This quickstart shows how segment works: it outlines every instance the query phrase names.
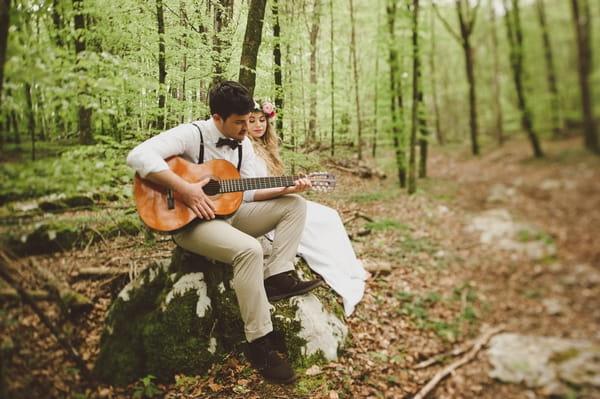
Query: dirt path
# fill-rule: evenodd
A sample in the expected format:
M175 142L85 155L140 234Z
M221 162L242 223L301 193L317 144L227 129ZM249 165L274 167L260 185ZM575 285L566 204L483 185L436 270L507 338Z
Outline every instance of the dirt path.
M526 141L515 141L475 159L463 151L432 151L428 179L420 182L421 192L409 198L390 177L382 182L339 172L335 195L312 198L338 209L345 219L359 212L374 220L369 234L363 235L367 221L359 218L348 224L358 254L370 267L390 266L391 273L375 272L362 302L348 322L353 341L337 362L313 370L294 387L270 387L252 373L243 373L243 359L234 357L210 372L209 378L193 377L185 384L158 386L168 398L271 398L410 398L444 365L440 363L420 369L415 365L433 356L461 346L478 335L484 326L506 324L506 330L539 335L600 340L600 282L589 277L600 271L600 158L582 152L579 139L546 144L547 159L532 160ZM9 351L4 379L13 397L130 398L133 390L83 384L72 371L60 347L29 310L12 304L2 307L2 337L11 337L15 347ZM56 308L46 305L45 309L71 336L87 361L92 363L98 347L104 313L115 293L128 277L81 279L76 271L83 266L115 266L128 268L132 274L156 257L168 258L173 245L167 238L150 246L141 237L101 243L81 251L29 258L65 277L75 289L93 298L96 307L88 314L63 317ZM466 229L473 218L485 211L503 209L513 220L530 224L556 249L556 255L535 259L519 252L502 250L480 242L480 233ZM488 376L489 368L485 351L481 351L476 358L439 384L432 398L543 398L543 392L497 382ZM385 187L372 198L373 185ZM558 306L550 310L548 302Z

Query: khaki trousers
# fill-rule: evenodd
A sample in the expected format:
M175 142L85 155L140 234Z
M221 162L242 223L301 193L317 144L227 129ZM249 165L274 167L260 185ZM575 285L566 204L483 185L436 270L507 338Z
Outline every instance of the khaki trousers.
M294 262L301 234L304 228L306 212L306 203L303 197L291 194L269 200L252 202L244 202L234 214L226 218L195 222L173 235L174 241L184 249L233 266L233 284L244 324L246 340L250 342L265 335L273 330L268 301L264 286L264 279L274 275L294 269ZM256 238L267 233L274 229L273 250L265 264L262 246Z

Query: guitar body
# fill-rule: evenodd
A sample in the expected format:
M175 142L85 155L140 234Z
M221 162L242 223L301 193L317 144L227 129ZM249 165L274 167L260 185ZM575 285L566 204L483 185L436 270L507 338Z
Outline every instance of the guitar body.
M178 192L172 192L172 197L169 190L142 178L136 173L134 180L134 196L137 210L143 222L151 229L162 232L171 232L185 226L197 217L194 212L186 206ZM198 182L208 177L216 181L223 179L238 179L240 175L235 166L228 161L219 159L199 164L195 164L178 157L167 158L167 163L172 171L185 180L192 183ZM223 216L234 213L241 204L243 197L243 192L231 192L223 193L219 192L209 196L216 208L215 214ZM173 206L169 206L170 201Z

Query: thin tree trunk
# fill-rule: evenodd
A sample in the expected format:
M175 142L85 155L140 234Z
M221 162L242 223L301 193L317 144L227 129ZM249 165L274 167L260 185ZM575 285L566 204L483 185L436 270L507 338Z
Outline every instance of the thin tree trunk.
M320 25L321 9L321 0L315 0L314 3L313 13L309 37L310 39L310 91L310 96L309 119L307 141L308 144L316 142L317 118L317 88L318 81L317 68L318 46L318 37Z
M254 93L256 78L256 70L258 53L262 39L262 33L266 4L266 0L251 0L248 15L240 63L239 78L239 82L243 84L249 91L252 95Z
M31 144L31 159L33 162L36 158L36 127L35 118L33 114L33 105L31 93L32 88L29 83L24 83L24 89L27 106L26 114L27 114L28 127L27 127L30 134Z
M335 0L330 0L329 6L330 10L330 68L330 78L331 104L331 117L330 148L330 153L332 157L335 155L335 89L335 56L333 42L334 44L334 24L333 1Z
M391 94L390 109L392 121L392 128L394 148L398 173L399 185L402 188L406 187L407 181L406 161L403 134L404 123L403 122L403 104L402 89L400 79L400 70L398 50L395 47L395 23L397 11L397 6L395 0L388 0L386 5L387 19L387 23L389 38L389 51L388 60L390 72L390 86Z
M507 0L503 0L506 12L505 16L508 38L510 46L510 54L511 64L517 95L519 109L521 113L521 125L527 134L533 148L534 156L538 158L543 157L543 154L537 134L534 129L531 112L528 105L524 90L523 79L523 42L521 25L519 7L519 0L512 0L512 7L511 11L506 4Z
M213 57L213 64L214 72L211 87L225 79L227 66L229 63L229 53L231 46L231 39L233 35L227 31L233 16L233 10L234 0L217 0L215 5L214 16Z
M592 69L591 24L591 14L588 0L571 0L577 43L578 55L578 71L580 87L580 93L584 119L584 143L586 148L596 153L600 153L600 149L593 116L593 104L592 87L590 83L590 77Z
M4 77L4 67L6 60L6 53L10 22L10 0L0 0L0 111L2 108L2 97Z
M357 124L357 144L358 160L362 160L362 149L363 145L362 138L362 127L360 92L359 77L356 43L356 26L353 0L349 0L350 9L351 37L351 49L352 63L354 78L355 101Z
M378 124L379 120L378 116L379 108L379 79L379 62L380 46L380 42L381 41L377 40L376 48L375 61L375 75L374 100L373 123L373 131L371 147L371 156L375 159L377 152L377 141L379 129L379 125ZM380 17L381 13L377 12L377 26L381 25ZM377 0L377 10L381 8L380 0Z
M419 52L418 29L418 22L419 0L413 0L412 20L413 24L412 41L413 62L412 91L411 129L409 151L409 170L408 193L413 194L416 192L417 184L416 152L419 111L420 102L419 99L419 87L420 67Z
M156 127L162 131L165 127L165 112L166 96L165 92L166 88L166 56L165 33L165 25L163 7L163 0L156 0L158 39L158 81L159 85L158 92L158 106L156 122Z
M78 122L79 142L84 145L93 144L93 138L91 121L92 115L92 110L86 103L85 96L89 91L89 86L85 83L81 83L85 86L79 88ZM74 17L74 25L75 31L74 40L76 55L77 60L80 54L86 50L85 36L82 34L85 29L85 19L83 11L83 0L72 0L75 12ZM76 61L76 72L83 75L87 74L86 68Z
M440 123L440 116L439 105L436 80L436 65L435 61L436 47L435 21L434 14L430 12L431 18L431 52L429 57L431 73L431 78L432 92L434 113L435 117L435 121L436 139L440 145L446 145L446 137L445 132L442 131Z
M465 61L465 68L469 90L468 99L469 97L469 114L470 136L473 155L479 155L478 131L476 90L475 73L474 57L471 40L478 10L482 0L476 0L474 7L467 2L460 0L455 0L455 4L459 23L460 34L456 34L452 29L448 22L442 17L435 3L432 3L435 11L442 22L451 35L462 45Z
M280 31L279 12L279 4L278 0L273 0L272 4L273 26L274 45L273 50L274 68L273 72L274 76L275 93L274 94L274 102L276 107L279 111L280 115L284 105L283 92L282 72ZM276 119L276 129L282 141L284 139L283 128L283 118L280 116Z
M503 145L505 140L503 126L503 111L501 99L500 69L500 65L498 47L498 37L496 21L496 12L492 2L491 4L490 10L491 14L491 26L492 46L494 67L493 68L493 82L495 106L495 123L496 137L499 145Z
M561 111L559 105L559 97L554 60L546 19L545 5L543 0L536 0L537 12L541 30L544 48L544 55L546 63L546 76L550 93L552 127L553 137L558 138L561 134Z

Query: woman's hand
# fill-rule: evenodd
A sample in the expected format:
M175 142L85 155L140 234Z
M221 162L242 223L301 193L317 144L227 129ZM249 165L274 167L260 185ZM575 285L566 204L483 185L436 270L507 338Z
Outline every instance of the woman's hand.
M300 173L297 180L295 180L295 182L294 186L285 187L284 190L284 194L295 193L299 193L307 190L311 188L312 187L312 183L310 179L305 176L304 174Z

